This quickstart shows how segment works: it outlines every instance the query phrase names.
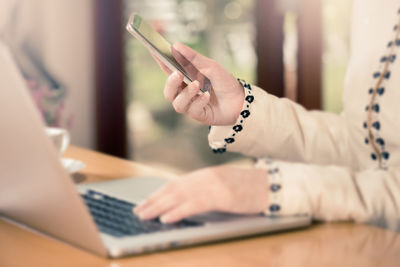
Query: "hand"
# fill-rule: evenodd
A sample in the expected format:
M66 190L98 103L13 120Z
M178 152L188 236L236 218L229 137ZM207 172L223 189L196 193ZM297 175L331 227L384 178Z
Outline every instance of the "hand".
M218 211L245 214L255 214L260 213L267 209L268 203L268 178L267 174L264 170L245 168L239 168L227 165L203 169L193 172L171 181L134 209L134 212L143 220L151 219L159 217L163 223L174 223L186 217L209 211Z
M190 67L191 77L198 77L198 71L208 78L211 82L213 88L209 94L208 92L199 94L200 90L200 86L199 81L195 80L186 86L183 82L183 75L178 72L171 73L169 69L155 57L163 70L170 75L166 83L164 90L164 95L172 104L175 110L179 113L186 114L190 117L206 125L231 125L235 123L241 111L244 100L244 91L242 87L235 77L228 72L215 61L201 55L190 48L180 43L173 44L173 52L175 59L179 53L197 69Z

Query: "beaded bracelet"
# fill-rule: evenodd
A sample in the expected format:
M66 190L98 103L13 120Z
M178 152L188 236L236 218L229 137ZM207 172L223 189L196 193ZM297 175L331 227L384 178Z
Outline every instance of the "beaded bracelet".
M244 89L245 93L245 99L242 110L236 124L232 127L232 134L228 137L224 139L224 142L222 146L211 150L215 153L222 153L226 152L227 145L235 142L236 135L243 130L243 126L245 119L249 117L251 113L250 112L250 106L254 101L254 97L252 93L252 89L250 84L246 83L244 80L238 79L239 83L241 84Z

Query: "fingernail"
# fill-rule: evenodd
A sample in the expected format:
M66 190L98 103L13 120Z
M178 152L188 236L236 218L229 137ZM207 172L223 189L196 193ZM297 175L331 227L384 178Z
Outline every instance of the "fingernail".
M162 223L167 224L171 221L170 220L169 216L162 216L160 219L160 220Z
M141 220L146 220L147 219L146 214L142 212L142 213L137 214L137 215L140 219Z
M174 78L179 78L179 73L176 71L174 71L172 75Z

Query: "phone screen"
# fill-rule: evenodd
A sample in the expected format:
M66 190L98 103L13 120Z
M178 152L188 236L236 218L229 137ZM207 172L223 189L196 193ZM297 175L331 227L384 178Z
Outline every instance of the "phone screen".
M149 24L145 21L137 14L132 14L127 27L128 31L134 35L139 40L169 68L173 71L176 70L181 72L185 76L184 82L187 84L195 80L200 81L200 87L202 92L210 91L211 87L211 83L207 77L206 77L199 71L184 57L177 51L172 48L172 45Z

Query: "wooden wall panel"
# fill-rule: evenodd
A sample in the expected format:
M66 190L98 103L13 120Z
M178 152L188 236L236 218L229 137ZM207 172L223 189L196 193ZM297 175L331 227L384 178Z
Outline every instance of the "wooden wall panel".
M278 10L277 5L277 1L273 0L256 0L255 10L256 20L256 51L258 60L257 69L257 85L264 89L269 93L273 94L279 97L284 97L284 76L283 53L283 41L284 37L283 32L283 15Z
M95 46L96 66L95 70L96 90L96 134L97 138L96 142L98 150L105 153L121 157L127 157L127 125L126 120L124 74L123 31L124 29L122 19L122 0L95 0Z

